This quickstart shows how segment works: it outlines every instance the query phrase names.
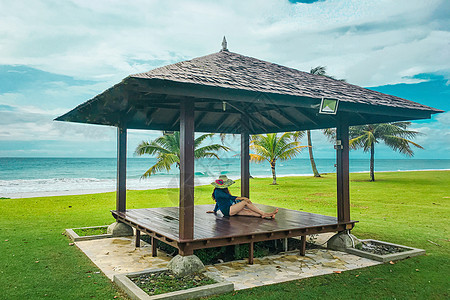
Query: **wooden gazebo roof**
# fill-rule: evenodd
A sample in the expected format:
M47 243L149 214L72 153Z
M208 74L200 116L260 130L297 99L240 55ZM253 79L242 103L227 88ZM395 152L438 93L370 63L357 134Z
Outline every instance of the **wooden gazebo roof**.
M315 75L231 52L225 49L219 52L155 69L148 72L131 75L119 83L55 120L107 125L134 129L167 130L177 131L180 127L180 102L190 98L195 100L195 132L206 132L241 133L243 125L240 121L242 114L249 120L248 129L250 134L336 127L336 116L317 113L322 97L339 99L338 114L344 111L350 125L355 125L430 118L432 114L443 111L397 97L370 90L328 77Z

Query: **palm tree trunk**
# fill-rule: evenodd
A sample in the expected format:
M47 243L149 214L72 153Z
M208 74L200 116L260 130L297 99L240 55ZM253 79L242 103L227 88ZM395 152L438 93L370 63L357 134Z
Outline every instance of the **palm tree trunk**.
M375 181L374 174L374 143L371 144L371 148L370 152L371 150L370 165L370 181Z
M321 177L317 169L313 155L312 144L311 138L311 134L310 130L307 130L307 137L309 154L311 165L314 175L314 177Z
M271 165L272 174L273 178L273 182L272 185L277 185L276 178L275 165L275 161L274 161L270 163Z

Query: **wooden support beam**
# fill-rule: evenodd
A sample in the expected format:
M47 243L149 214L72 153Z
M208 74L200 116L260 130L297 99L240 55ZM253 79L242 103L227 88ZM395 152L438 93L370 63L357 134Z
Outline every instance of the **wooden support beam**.
M287 114L289 113L283 111L282 108L279 108L276 110L275 111L288 121L295 126L299 128L303 127L305 125L304 123L300 123L291 116Z
M191 98L180 102L180 188L179 211L179 234L180 240L189 240L193 239L194 217L194 102Z
M250 173L249 166L249 158L250 160L249 151L249 139L248 124L248 120L246 116L242 116L241 121L242 126L241 137L241 196L249 198L250 197L249 192L250 189L249 184Z
M301 238L300 254L300 256L305 256L306 250L306 235L302 235Z
M200 123L202 122L205 117L206 117L208 113L206 112L202 112L201 115L199 115L195 121L195 123L199 124Z
M163 109L178 110L179 108L179 104L175 103L171 103L165 102L161 103L155 102L150 102L145 104L145 108L158 108ZM224 109L214 109L213 107L209 108L198 107L198 108L194 109L199 112L216 113L222 113ZM228 108L227 111L228 114L240 114L240 112L239 112L233 108ZM185 100L180 100L183 101Z
M253 122L256 126L257 125L262 129L266 128L265 127L263 123L256 118L253 118L246 110L246 108L242 109L237 106L236 106L229 102L227 102L227 104L239 112L249 120L248 126L251 132L255 131L254 127L253 126ZM251 105L247 106L250 107Z
M161 109L157 108L152 108L151 110L147 112L146 116L146 120L145 124L148 126L150 123L151 125L153 115L159 111Z
M214 103L210 103L206 106L208 107L199 115L195 121L196 124L198 124L202 122L203 120L212 109L213 111L214 105ZM196 108L196 112L197 111L200 109Z
M254 262L254 242L250 242L249 245L249 253L248 262L251 266Z
M117 132L117 171L116 194L116 210L120 212L126 212L126 162L127 140L127 131L126 127L118 127Z
M138 85L140 90L158 94L167 94L171 96L184 96L208 99L217 99L219 94L221 99L227 99L227 101L233 101L246 102L251 104L255 103L255 100L259 100L263 103L277 103L281 105L304 107L310 108L314 105L320 104L320 99L277 94L270 94L245 90L233 89L208 86L199 86L188 83L174 82L158 79L151 79L151 80L130 77L126 79L129 83Z
M349 130L348 121L346 117L341 113L338 119L336 134L336 150L337 160L336 158L337 168L336 172L337 174L337 212L338 222L350 222L350 212L349 189Z
M157 246L158 240L156 238L152 237L151 238L151 243L152 253L152 257L157 257Z
M219 123L218 129L217 127L217 132L220 132L221 130L224 126L225 123L226 125L226 120L232 116L229 114L223 114L223 116L221 117L217 123L218 125Z
M276 127L281 130L282 130L282 126L283 127L278 121L271 117L269 113L265 111L258 111L259 115L271 123Z
M306 111L297 107L294 107L296 108L292 108L304 118L312 123L316 125L320 125L314 120L314 117L306 112Z
M141 234L140 230L136 229L135 241L135 245L138 249L140 246L140 237L141 236L140 232Z
M169 122L171 124L170 127L171 128L175 127L176 123L180 120L180 117L177 113L174 118Z

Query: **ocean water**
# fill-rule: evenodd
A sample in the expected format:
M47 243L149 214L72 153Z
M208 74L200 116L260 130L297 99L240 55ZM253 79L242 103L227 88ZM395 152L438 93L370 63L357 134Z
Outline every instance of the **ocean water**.
M114 191L116 183L116 158L0 158L0 197L23 197L70 194L77 194ZM174 166L170 172L160 172L154 175L149 179L140 179L141 175L157 161L153 158L129 158L127 162L127 189L149 189L178 187L179 181L179 170ZM224 158L220 160L214 159L205 159L197 160L195 164L195 185L208 184L222 173L233 179L238 179L240 175L240 158ZM421 159L375 159L375 171L441 170L450 170L450 160L434 159L425 160ZM277 176L304 175L312 175L309 159L293 159L289 161L279 161L276 166ZM250 172L253 177L271 177L270 163L264 162L260 164L250 163ZM317 169L322 173L335 173L335 159L316 159ZM350 172L367 172L369 168L369 161L365 159L350 160Z

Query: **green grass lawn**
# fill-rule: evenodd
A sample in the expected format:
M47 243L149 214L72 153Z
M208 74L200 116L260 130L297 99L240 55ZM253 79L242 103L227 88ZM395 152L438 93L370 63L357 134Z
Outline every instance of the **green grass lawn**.
M368 174L351 174L351 218L360 221L352 232L359 238L371 238L426 249L427 255L400 261L393 265L386 264L369 268L328 275L248 290L216 297L220 299L246 299L250 298L265 299L342 299L346 298L355 299L365 298L374 299L449 299L449 276L450 272L449 261L450 172L443 171L377 173L377 182L367 182ZM35 299L39 298L68 299L110 299L123 297L115 287L75 246L69 246L69 239L61 234L65 228L105 225L114 221L109 211L115 208L115 192L102 194L16 199L0 199L0 299ZM279 186L272 186L270 179L251 179L251 198L254 202L333 216L336 216L336 179L333 173L322 178L302 177L278 178ZM170 206L178 206L178 192L175 188L146 191L129 191L127 208ZM196 204L211 203L211 186L196 187ZM240 191L239 183L231 187L231 192L237 195Z

